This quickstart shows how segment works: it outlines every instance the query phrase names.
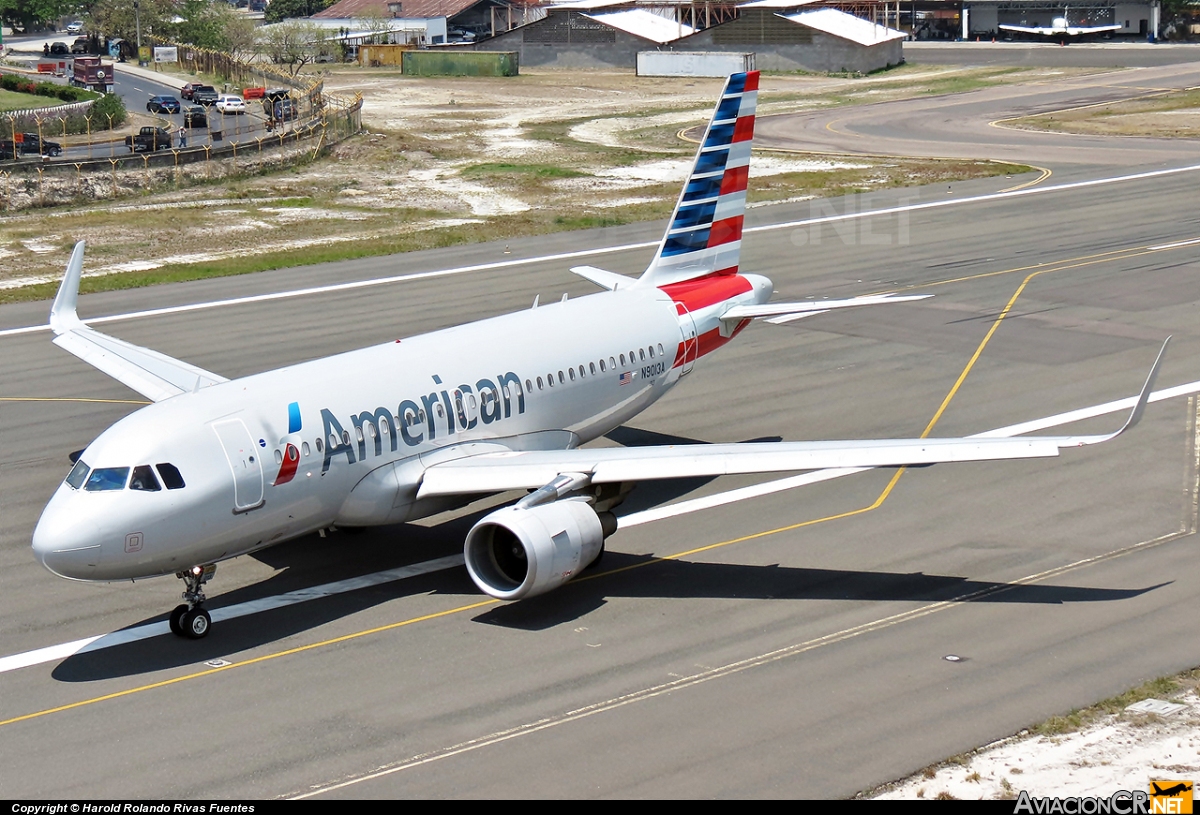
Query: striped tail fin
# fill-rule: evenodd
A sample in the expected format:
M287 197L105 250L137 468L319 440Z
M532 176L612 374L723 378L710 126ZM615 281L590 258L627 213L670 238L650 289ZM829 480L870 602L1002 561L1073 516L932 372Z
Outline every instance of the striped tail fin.
M730 76L704 135L690 175L684 186L668 227L654 259L638 281L639 285L661 286L706 276L737 274L759 77L757 70Z

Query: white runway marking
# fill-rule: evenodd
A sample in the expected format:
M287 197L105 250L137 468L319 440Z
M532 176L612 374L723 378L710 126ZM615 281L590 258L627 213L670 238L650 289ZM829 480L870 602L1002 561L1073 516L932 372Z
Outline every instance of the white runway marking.
M209 609L214 623L300 603L464 565L463 555L454 555L433 560L217 609ZM619 528L635 526L862 472L872 468L838 468L805 473L631 514L620 518ZM51 646L0 658L0 674L10 671L170 633L167 622L158 622L97 636ZM1134 408L1136 396L1118 400L976 434L978 438L1011 437ZM1156 402L1200 392L1200 380L1153 392L1149 401Z
M656 247L660 241L656 240L611 247L581 250L521 259L512 259L445 269L303 288L294 290L152 309L83 320L91 325L222 307L248 304L343 291L409 281L509 268L516 266L597 256L631 250ZM944 199L872 210L839 214L747 228L743 234L773 231L841 221L862 219L945 207L965 205L1029 195L1035 195L1197 171L1200 165L1190 165L1183 167L1143 172L1134 174L993 193L956 199ZM1 337L49 330L46 324L0 330ZM1154 248L1170 248L1189 245L1191 240Z

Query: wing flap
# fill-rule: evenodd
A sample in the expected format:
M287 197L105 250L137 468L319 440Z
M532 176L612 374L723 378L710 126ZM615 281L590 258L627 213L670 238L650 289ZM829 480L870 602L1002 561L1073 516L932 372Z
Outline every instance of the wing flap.
M1076 446L1075 442L1063 444L1063 437L1029 437L1013 439L929 439L862 441L833 441L694 445L672 447L608 448L486 454L433 466L425 472L417 497L539 488L566 472L587 474L591 484L849 467L873 467L1057 456L1060 446Z
M227 381L224 377L150 349L140 347L89 328L79 319L76 309L85 242L80 241L76 245L51 311L50 325L56 336L53 343L153 401L159 401L181 393Z

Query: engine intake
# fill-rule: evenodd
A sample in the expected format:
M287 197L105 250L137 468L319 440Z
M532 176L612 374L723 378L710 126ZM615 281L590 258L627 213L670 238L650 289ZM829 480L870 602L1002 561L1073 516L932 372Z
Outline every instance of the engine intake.
M470 530L465 542L465 560L470 575L478 587L490 596L504 600L515 600L544 593L560 586L595 561L601 552L604 539L616 529L616 518L608 512L597 514L586 501L569 499L530 507L509 506L487 515Z

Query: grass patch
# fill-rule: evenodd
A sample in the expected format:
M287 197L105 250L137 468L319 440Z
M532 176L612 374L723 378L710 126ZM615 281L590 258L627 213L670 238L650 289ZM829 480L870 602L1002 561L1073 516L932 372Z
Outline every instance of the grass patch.
M1024 129L1052 131L1088 135L1113 135L1176 138L1200 138L1200 88L1149 94L1136 98L1121 100L1106 104L1050 112L1006 121L1007 125Z
M1108 716L1121 715L1129 705L1149 698L1169 698L1200 686L1200 667L1176 676L1156 678L1116 696L1108 698L1088 707L1072 711L1067 714L1053 717L1030 728L1031 733L1044 736L1054 736L1074 732Z
M0 112L7 112L19 110L48 107L65 104L62 100L0 89Z

